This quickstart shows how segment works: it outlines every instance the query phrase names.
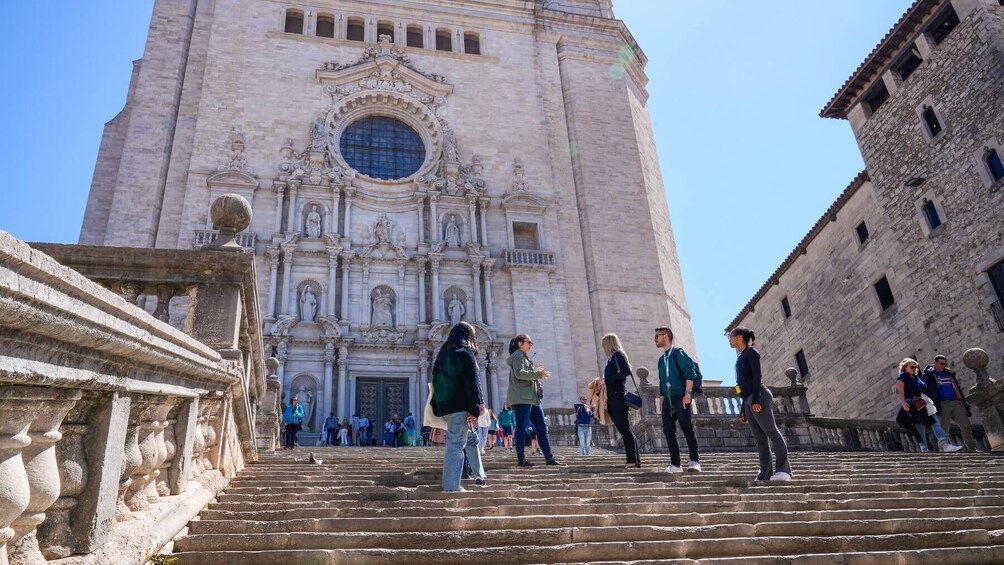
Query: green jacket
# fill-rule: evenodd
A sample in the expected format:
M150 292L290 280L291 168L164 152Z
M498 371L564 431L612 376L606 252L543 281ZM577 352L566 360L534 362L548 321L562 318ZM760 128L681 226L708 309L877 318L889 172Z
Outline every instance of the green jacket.
M673 347L658 359L660 390L660 395L667 397L684 395L686 391L686 380L696 381L696 369L693 361L683 349ZM680 366L678 371L677 364Z
M542 373L534 367L532 362L522 351L517 349L505 362L510 367L509 382L506 399L509 405L524 404L539 405L539 400L533 383L542 377Z

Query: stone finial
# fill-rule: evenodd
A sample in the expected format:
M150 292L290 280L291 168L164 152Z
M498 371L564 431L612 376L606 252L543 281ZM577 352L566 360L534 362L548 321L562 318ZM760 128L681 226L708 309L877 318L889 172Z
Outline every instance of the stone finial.
M785 376L790 380L792 386L797 385L798 371L794 368L788 367L784 372Z
M272 379L278 379L277 373L280 365L279 360L273 356L265 360L265 362L267 373L267 378Z
M229 193L223 195L213 202L210 211L211 220L220 232L218 237L211 243L205 246L204 249L209 249L244 252L237 239L238 234L249 227L252 219L252 209L247 200L238 194Z
M650 373L648 369L644 367L639 367L635 372L641 382L640 383L641 386L648 386L648 378Z
M970 369L976 373L977 381L977 386L992 384L988 377L986 368L989 362L989 356L985 351L979 348L972 348L963 353L963 363Z

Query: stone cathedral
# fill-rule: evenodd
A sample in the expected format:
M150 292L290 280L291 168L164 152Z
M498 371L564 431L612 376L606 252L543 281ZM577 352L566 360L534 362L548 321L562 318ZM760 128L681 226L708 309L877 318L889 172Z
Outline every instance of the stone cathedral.
M198 248L217 237L208 210L221 194L238 193L252 205L254 220L239 242L255 259L267 351L279 358L284 403L295 394L308 411L307 430L316 430L329 412L341 418L358 412L382 422L391 413L421 412L435 354L453 324L465 320L478 328L482 385L492 407L499 408L507 390L507 341L517 333L530 333L535 343L535 362L553 371L545 386L544 406L570 406L603 366L598 339L607 332L618 332L637 365L652 354L652 327L670 325L682 347L695 349L647 104L645 56L607 0L362 1L156 0L144 56L135 63L125 108L106 125L80 236L80 244L162 248ZM166 288L160 295L131 297L163 319L179 325L188 297Z

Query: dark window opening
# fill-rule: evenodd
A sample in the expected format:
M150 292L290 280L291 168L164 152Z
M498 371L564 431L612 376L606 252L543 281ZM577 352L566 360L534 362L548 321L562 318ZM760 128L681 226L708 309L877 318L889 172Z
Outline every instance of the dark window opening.
M990 269L987 274L991 281L992 285L997 297L998 302L1004 303L1004 262L1001 262Z
M349 19L347 25L346 39L353 41L365 41L365 30L364 21L357 19Z
M883 311L887 310L889 308L896 302L892 292L890 285L886 277L882 277L879 281L874 284L874 288L880 301L880 305Z
M786 318L790 318L792 314L790 305L788 297L784 297L781 301L781 304L785 319Z
M861 244L868 240L870 233L869 235L868 229L865 222L862 221L855 229L858 239Z
M998 153L995 149L990 149L986 154L984 158L984 162L994 182L1001 180L1004 176L1004 165Z
M466 54L479 55L481 54L479 38L477 34L471 33L466 33L464 36L464 51Z
M285 25L284 32L289 33L302 34L303 32L304 17L302 12L300 12L289 10L286 14Z
M932 231L941 226L943 222L934 203L931 200L924 199L923 212L930 228Z
M808 375L809 371L805 354L803 350L799 350L795 355L795 359L799 372L800 376L804 378L804 377Z
M407 30L407 46L409 47L424 48L424 36L421 27L409 27Z
M905 54L895 63L894 68L900 79L905 81L923 62L923 60L916 51L915 49L913 49Z
M929 106L924 106L923 117L925 124L932 138L940 134L943 130L942 126L934 109Z
M512 226L514 245L514 249L529 250L539 250L539 244L537 234L537 226L535 223L521 222L514 222Z
M316 36L320 37L331 38L335 38L335 20L332 16L319 15L317 19L316 30Z
M937 16L932 22L927 31L936 44L942 43L947 36L955 29L960 22L959 18L954 9L949 5L946 10Z
M868 93L865 97L864 101L872 113L876 112L889 97L889 93L883 81L879 80Z
M446 30L437 30L436 35L436 50L441 51L453 51L452 42L452 35L450 31Z
M394 24L386 22L379 22L377 29L377 37L385 35L389 36L392 43L395 42Z
M426 155L425 147L419 135L410 127L404 123L392 118L380 116L374 116L361 119L348 127L340 140L340 149L343 157L350 166L361 173L373 178L391 180L407 177L417 172L424 162Z

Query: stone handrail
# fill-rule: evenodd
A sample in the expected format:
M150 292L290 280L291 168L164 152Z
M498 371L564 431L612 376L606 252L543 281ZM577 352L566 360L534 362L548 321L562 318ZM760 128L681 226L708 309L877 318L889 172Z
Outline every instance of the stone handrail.
M66 558L67 563L143 563L145 550L156 550L174 536L247 463L256 460L259 449L273 449L277 436L278 384L272 376L265 378L252 256L218 251L179 251L38 245L86 273L82 274L0 231L0 422L0 565ZM168 304L177 293L188 300L182 331L162 321L187 304ZM134 305L138 297L148 292L158 300L157 318Z
M195 230L193 245L193 249L199 249L213 242L220 236L220 230ZM253 250L255 246L257 234L254 232L242 232L237 235L238 244L245 249Z
M511 249L504 249L503 252L504 261L507 266L514 267L547 268L554 268L556 264L555 253L553 252L537 250Z

